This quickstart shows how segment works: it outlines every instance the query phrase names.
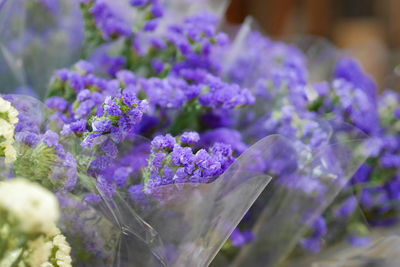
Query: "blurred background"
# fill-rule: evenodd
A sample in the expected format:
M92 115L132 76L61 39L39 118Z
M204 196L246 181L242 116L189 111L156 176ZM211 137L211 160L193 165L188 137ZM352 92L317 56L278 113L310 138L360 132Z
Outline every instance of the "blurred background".
M382 90L386 86L388 74L395 70L400 76L400 67L395 68L400 62L400 0L395 0L232 0L227 10L226 17L230 23L239 24L249 15L256 19L261 29L270 36L278 38L295 35L304 34L319 36L327 39L340 48L345 50L361 62L365 70L373 76Z

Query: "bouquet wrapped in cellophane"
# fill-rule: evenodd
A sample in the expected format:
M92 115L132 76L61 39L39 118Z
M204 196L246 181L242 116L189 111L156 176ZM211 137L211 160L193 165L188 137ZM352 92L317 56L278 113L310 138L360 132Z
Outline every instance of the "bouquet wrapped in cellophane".
M222 17L227 1L173 0L83 0L75 2L59 0L3 0L0 4L0 27L0 127L0 192L0 266L143 266L275 266L303 262L319 264L318 252L348 239L354 246L366 244L371 239L367 225L382 221L396 221L397 101L386 94L377 101L375 85L354 60L345 56L324 41L308 38L292 39L290 44L271 40L256 30L250 19L237 29L231 27L228 34L223 32L227 26ZM43 102L35 98L44 95Z

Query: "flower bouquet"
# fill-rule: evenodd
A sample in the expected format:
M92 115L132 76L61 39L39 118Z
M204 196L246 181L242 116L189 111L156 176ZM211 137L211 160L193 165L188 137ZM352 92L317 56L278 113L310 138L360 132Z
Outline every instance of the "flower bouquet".
M238 29L225 34L222 16L227 1L147 0L83 0L75 2L60 0L3 0L0 4L0 19L10 27L0 28L0 78L2 93L0 100L0 192L0 212L5 214L0 221L0 266L142 266L243 266L279 266L310 252L315 253L348 237L359 241L368 235L361 213L355 212L359 200L368 192L371 206L361 206L370 222L395 214L396 205L379 206L378 195L395 186L396 146L396 104L386 97L378 104L374 84L355 62L323 42L303 39L295 45L274 41L262 35L249 20ZM43 102L20 93L42 94L47 93ZM373 168L387 178L372 176ZM327 229L338 229L333 239Z

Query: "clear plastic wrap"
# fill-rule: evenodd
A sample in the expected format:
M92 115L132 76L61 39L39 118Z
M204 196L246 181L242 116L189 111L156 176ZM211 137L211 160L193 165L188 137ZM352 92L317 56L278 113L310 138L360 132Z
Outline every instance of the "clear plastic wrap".
M264 202L264 207L253 228L253 233L257 237L255 241L244 246L234 263L234 267L246 264L253 266L275 266L283 260L300 240L314 220L322 213L369 155L368 139L362 132L348 125L332 125L333 133L327 144L314 150L307 151L307 147L292 144L293 163L288 160L287 155L281 156L283 164L278 168L286 170L277 175L277 171L270 169L274 174L269 173L275 180L263 193L259 200Z
M117 190L111 197L99 183L99 176L92 172L91 165L96 158L101 156L100 151L81 149L79 140L59 136L56 145L49 134L50 129L56 130L58 126L45 106L39 101L29 97L14 95L3 96L19 111L19 123L16 127L16 143L18 160L12 164L2 166L2 176L6 178L17 176L36 181L57 194L61 207L62 215L59 225L72 247L72 253L77 263L87 267L95 261L97 266L141 266L207 266L219 250L241 219L269 182L271 178L264 174L262 169L256 163L268 161L269 154L260 154L261 151L267 151L278 142L283 142L279 136L266 137L240 156L224 174L207 184L176 184L161 186L150 193L139 192L142 197L133 199L125 190ZM127 164L132 166L146 159L150 152L149 141L139 136L132 136L121 144L119 156L114 159L114 164ZM142 183L140 165L132 174L126 187ZM91 194L100 196L94 204L85 198ZM75 164L69 164L68 153L75 155ZM27 134L34 134L39 139L33 144Z
M69 1L61 0L45 1L37 0L33 1L17 0L4 0L0 9L0 73L1 93L12 92L16 89L22 87L29 88L36 91L40 97L43 97L49 80L54 70L58 68L67 67L79 58L81 47L82 49L83 31L82 21L77 1Z

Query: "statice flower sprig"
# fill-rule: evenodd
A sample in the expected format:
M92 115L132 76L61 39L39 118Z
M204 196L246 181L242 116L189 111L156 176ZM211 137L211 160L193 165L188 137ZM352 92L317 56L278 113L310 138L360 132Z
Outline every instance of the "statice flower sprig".
M145 100L138 100L134 91L127 89L117 96L113 98L111 97L107 97L103 105L103 116L96 116L91 119L91 127L92 131L86 133L86 136L82 144L84 146L91 147L97 138L107 134L109 134L111 139L116 143L122 142L126 135L134 133L134 126L141 121L144 112L146 112L148 108L148 102Z
M145 183L145 190L149 191L162 185L190 183L208 183L213 181L227 169L234 160L231 147L232 146L221 143L216 143L207 150L203 149L194 149L195 145L200 139L198 133L194 132L185 132L180 136L175 138L168 134L164 136L156 136L151 143L152 147L152 152L150 156L148 166L145 171L144 177Z
M5 100L0 96L0 157L5 157L5 162L10 163L14 162L17 158L17 153L13 145L14 139L15 126L18 122L18 111L12 106L10 102Z

